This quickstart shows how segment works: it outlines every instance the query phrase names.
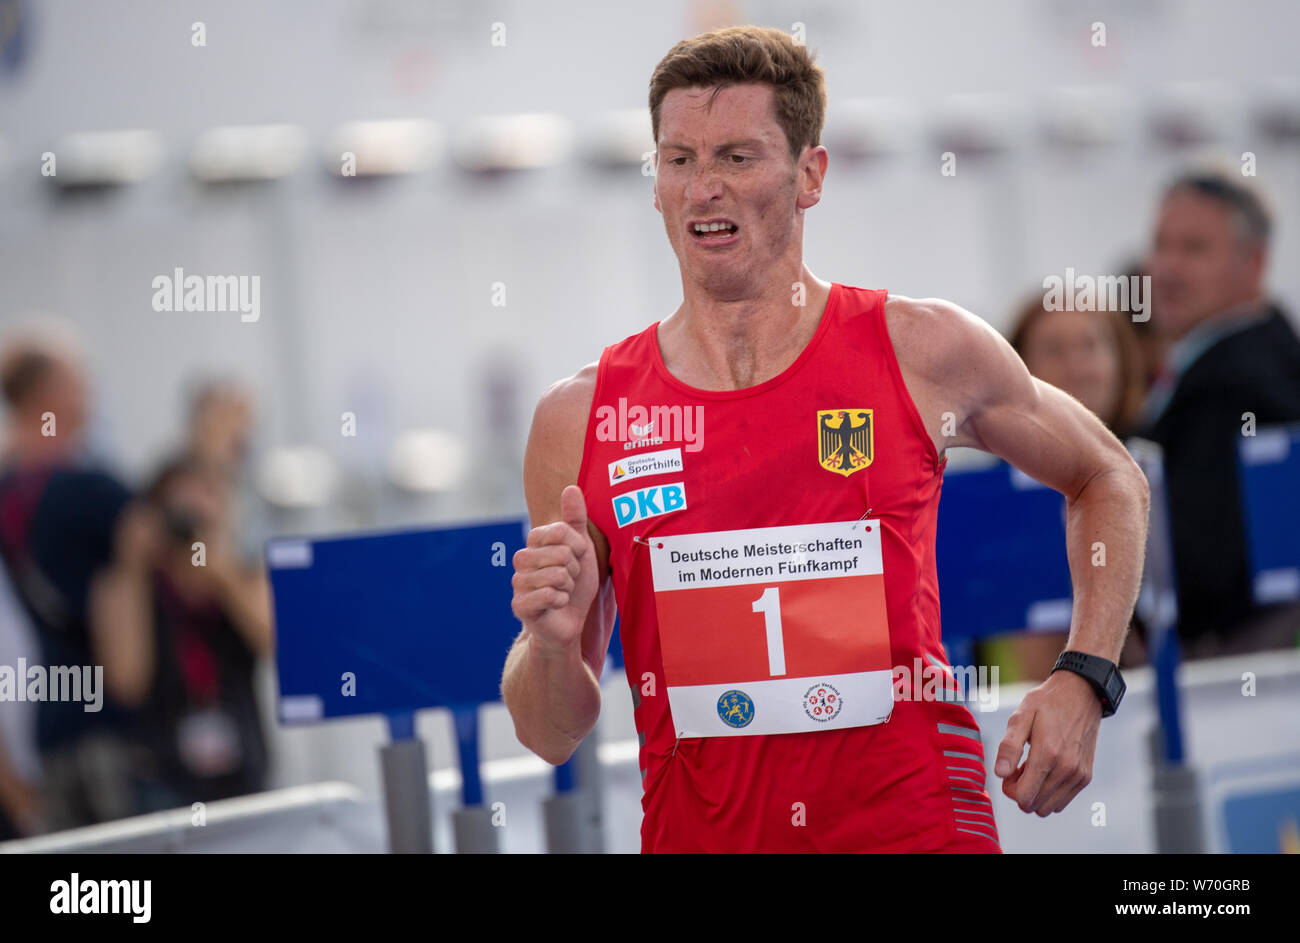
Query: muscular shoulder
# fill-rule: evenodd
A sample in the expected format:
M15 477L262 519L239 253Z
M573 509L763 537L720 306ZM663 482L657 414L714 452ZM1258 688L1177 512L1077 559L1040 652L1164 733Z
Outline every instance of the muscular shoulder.
M568 483L575 482L580 466L587 421L595 393L598 363L594 362L585 366L572 376L555 382L542 395L535 410L529 442L529 449L548 466L568 472Z
M588 418L595 395L598 363L592 362L572 376L552 384L541 397L535 410L525 456L524 480L525 496L532 525L537 526L560 519L560 495L566 486L578 483ZM590 521L588 527L596 546L602 581L607 573L608 545L603 535Z
M934 298L914 299L890 294L886 304L886 322L896 355L905 372L939 391L964 400L978 401L985 398L991 387L1004 381L1007 369L1017 365L1018 359L1011 347L992 326L974 314L949 301Z

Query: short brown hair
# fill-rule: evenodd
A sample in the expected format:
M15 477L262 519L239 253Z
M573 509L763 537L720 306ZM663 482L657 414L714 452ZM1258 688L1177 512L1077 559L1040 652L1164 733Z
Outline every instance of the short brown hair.
M1268 245L1272 229L1272 218L1268 206L1256 191L1224 171L1213 170L1193 171L1178 177L1167 186L1164 192L1165 199L1178 192L1189 192L1218 202L1236 216L1241 236L1247 244Z
M650 80L649 102L654 140L658 146L660 106L668 91L681 88L714 88L714 96L726 86L748 83L764 83L773 87L775 95L775 118L785 134L792 156L796 160L805 147L819 145L827 104L824 72L806 48L778 29L738 25L679 41L657 65Z
M28 398L53 372L57 366L55 359L47 352L31 347L24 348L6 353L3 364L0 368L0 390L6 403L13 408L21 407Z
M142 499L161 507L168 492L177 481L187 478L208 476L215 479L217 475L211 465L196 455L182 452L174 454L165 459L155 472L142 493Z

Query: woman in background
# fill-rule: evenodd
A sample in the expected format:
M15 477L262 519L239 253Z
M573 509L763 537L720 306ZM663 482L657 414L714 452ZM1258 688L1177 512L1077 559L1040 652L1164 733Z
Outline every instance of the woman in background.
M95 633L104 653L105 687L119 703L136 709L136 733L142 756L139 772L142 811L171 808L261 791L266 786L267 752L252 681L256 659L270 654L272 642L269 590L263 572L240 564L230 533L230 488L224 471L193 455L173 460L163 467L140 501L125 512L119 529L114 563L96 582L92 601Z

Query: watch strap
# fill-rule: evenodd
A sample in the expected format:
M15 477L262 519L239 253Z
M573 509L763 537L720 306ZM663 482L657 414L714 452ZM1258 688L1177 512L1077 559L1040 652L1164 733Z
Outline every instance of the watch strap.
M1059 655L1052 671L1067 670L1079 675L1089 681L1101 702L1103 718L1115 714L1126 688L1116 665L1107 659L1081 652L1066 650Z

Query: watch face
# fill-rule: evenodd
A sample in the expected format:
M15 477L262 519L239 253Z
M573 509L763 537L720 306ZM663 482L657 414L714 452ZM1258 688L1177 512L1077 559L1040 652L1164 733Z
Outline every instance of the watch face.
M1113 708L1117 708L1126 690L1126 685L1116 668L1112 668L1109 673L1105 685L1107 695L1111 702Z

